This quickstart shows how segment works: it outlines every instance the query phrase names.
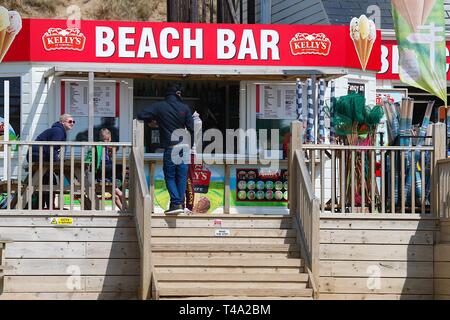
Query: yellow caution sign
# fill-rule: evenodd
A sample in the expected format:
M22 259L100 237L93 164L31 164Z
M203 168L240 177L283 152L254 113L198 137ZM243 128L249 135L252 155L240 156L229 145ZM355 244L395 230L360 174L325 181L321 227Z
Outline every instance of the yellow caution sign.
M50 223L54 225L72 225L73 223L73 218L69 217L53 217L52 219L51 217Z

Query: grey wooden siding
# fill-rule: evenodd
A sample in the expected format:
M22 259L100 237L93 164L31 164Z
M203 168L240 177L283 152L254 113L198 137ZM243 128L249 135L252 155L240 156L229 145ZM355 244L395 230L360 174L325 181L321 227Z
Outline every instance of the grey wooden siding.
M311 24L328 23L327 18L324 11L320 1L312 1L306 0L302 1L296 0L272 0L272 23L289 24Z

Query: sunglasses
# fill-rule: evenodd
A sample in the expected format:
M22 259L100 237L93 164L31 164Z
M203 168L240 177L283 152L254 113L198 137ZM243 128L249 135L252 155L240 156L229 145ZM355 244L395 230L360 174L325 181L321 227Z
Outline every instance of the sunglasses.
M70 124L75 124L75 120L68 120L67 122Z

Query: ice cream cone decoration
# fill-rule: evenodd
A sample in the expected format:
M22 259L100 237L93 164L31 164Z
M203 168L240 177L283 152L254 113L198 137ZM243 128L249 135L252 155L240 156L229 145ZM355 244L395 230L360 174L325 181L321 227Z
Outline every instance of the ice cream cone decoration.
M2 46L0 46L0 62L1 62L8 51L16 36L18 34L22 27L22 20L18 12L14 11L8 11L9 19L10 24L6 31L6 33L4 41Z
M437 0L392 0L392 3L396 10L398 14L402 16L415 32L417 31L418 27L425 23L435 4Z
M22 28L22 20L18 12L14 11L7 11L4 7L0 7L0 62L2 61L9 49L16 36Z
M2 48L4 43L7 31L7 29L10 25L8 10L2 6L0 6L0 48Z
M350 36L352 39L360 62L362 69L365 70L376 38L376 29L375 25L373 21L368 19L365 15L362 15L358 18L352 18L350 25Z

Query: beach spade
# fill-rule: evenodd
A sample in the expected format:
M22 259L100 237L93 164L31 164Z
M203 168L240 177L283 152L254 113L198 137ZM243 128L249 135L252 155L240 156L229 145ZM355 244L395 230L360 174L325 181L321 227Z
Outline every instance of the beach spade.
M437 0L392 0L392 3L396 10L406 21L415 32L417 32L419 26L423 25L426 21L432 10Z

